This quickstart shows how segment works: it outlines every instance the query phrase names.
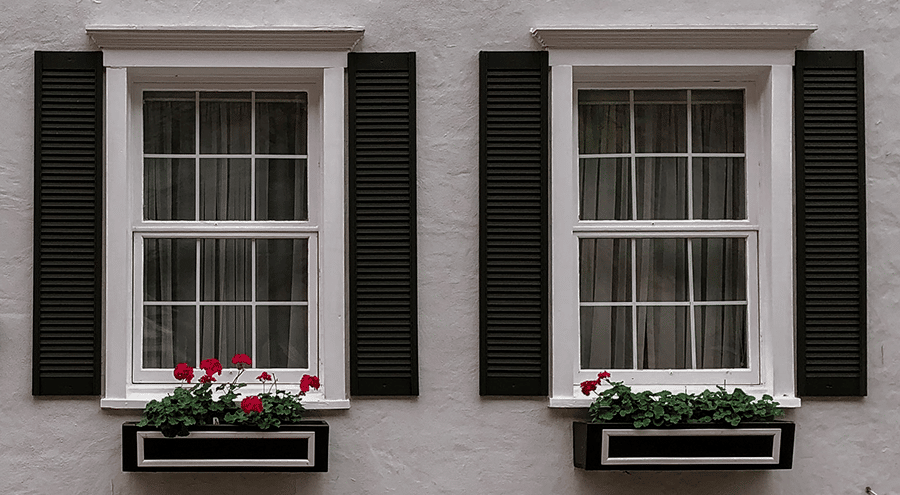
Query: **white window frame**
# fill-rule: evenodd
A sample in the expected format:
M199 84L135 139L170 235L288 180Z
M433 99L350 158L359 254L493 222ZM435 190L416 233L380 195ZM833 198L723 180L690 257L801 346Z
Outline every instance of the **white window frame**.
M578 171L576 89L582 85L634 89L650 87L702 88L707 87L745 88L747 115L747 176L758 176L758 184L748 184L749 205L747 221L736 228L758 232L758 379L737 386L754 395L770 394L785 407L799 407L795 384L793 274L793 152L792 105L794 48L815 30L814 26L688 27L637 27L557 28L534 28L531 34L549 50L551 81L551 308L551 407L588 407L594 398L582 395L579 382L589 378L580 369L579 353L577 224ZM720 384L721 371L714 374L717 382L698 383L696 370L673 372L617 373L612 379L622 379L636 390L660 390L698 392ZM659 220L646 227L654 229L680 228ZM639 233L641 227L635 222L627 228Z
M132 331L135 306L133 269L135 236L153 232L154 227L141 221L140 181L142 142L136 107L141 87L178 79L178 86L203 84L260 90L284 86L289 79L296 84L321 88L319 117L310 116L309 170L318 169L321 188L314 188L312 172L310 178L310 227L318 238L318 326L316 363L312 363L322 381L322 389L308 393L303 405L310 409L348 409L349 403L346 384L345 195L345 74L347 54L363 35L363 28L294 28L230 29L200 28L145 28L98 26L86 29L104 53L105 78L104 243L104 392L100 407L118 409L141 409L150 401L172 391L172 384L136 383L134 372L134 344ZM250 237L260 233L261 228L235 222L227 222L230 235ZM289 235L304 231L295 225L262 228L269 235ZM222 231L213 221L209 231L218 237ZM243 389L245 393L257 393L258 384ZM296 386L290 385L283 387L293 392ZM319 150L317 159L312 156L313 150Z

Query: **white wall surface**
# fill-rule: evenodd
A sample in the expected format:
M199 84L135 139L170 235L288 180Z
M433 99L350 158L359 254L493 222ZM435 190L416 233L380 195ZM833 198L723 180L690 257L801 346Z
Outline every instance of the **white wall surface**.
M776 0L454 0L0 0L0 216L0 494L183 494L206 493L305 494L701 494L794 495L862 494L869 485L880 495L900 493L900 254L900 97L900 4L894 0ZM804 400L802 407L787 414L798 426L793 470L772 472L596 473L572 468L571 421L586 418L586 410L549 410L546 399L481 399L478 394L477 212L478 208L478 50L538 50L528 31L533 26L608 24L818 24L805 49L865 50L868 166L869 397L857 400ZM349 411L312 411L308 417L327 420L332 425L328 474L138 474L121 472L121 422L138 418L139 413L101 411L98 398L36 398L31 395L33 160L33 50L94 50L83 28L95 24L264 26L269 25L356 25L367 29L356 51L413 51L417 52L418 134L418 216L420 397L407 399L353 399Z

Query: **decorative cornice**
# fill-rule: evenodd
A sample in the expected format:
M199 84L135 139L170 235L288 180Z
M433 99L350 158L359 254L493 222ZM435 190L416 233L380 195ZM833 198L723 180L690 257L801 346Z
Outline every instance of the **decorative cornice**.
M531 32L533 37L546 48L553 49L654 49L658 48L679 49L794 49L818 28L814 25L764 25L742 26L685 26L618 26L533 28Z
M88 26L85 31L102 50L212 50L229 51L233 50L248 51L350 51L364 35L364 27L300 27L294 26L252 27L146 26Z

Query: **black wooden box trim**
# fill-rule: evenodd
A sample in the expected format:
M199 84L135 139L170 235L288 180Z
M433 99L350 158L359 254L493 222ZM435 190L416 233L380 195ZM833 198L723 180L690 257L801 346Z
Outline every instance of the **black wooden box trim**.
M123 471L169 471L192 472L227 471L248 471L327 472L329 425L323 421L304 421L298 424L284 425L277 429L261 430L257 428L230 425L189 427L190 435L185 437L165 438L156 427L139 427L133 422L123 423Z
M743 423L735 427L713 424L682 425L675 427L636 429L629 423L593 423L573 422L573 454L575 466L588 470L706 470L791 469L792 463L795 424L785 421Z

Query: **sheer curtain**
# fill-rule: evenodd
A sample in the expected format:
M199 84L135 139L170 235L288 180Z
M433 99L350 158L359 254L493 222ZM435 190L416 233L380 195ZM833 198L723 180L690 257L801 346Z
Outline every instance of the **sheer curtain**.
M615 238L598 227L598 238L587 235L580 240L581 360L583 369L655 369L738 368L747 366L746 239L742 237L707 237L659 233L651 237L636 234ZM579 92L580 220L714 220L746 218L743 113L743 96L740 90L680 90L626 91L589 90Z
M298 221L307 220L306 117L306 93L190 92L144 92L144 219L169 223L177 232L190 234L190 221L249 221L272 220ZM215 357L227 365L235 353L251 354L257 367L309 368L308 330L309 238L221 237L143 238L144 271L143 368L168 368L181 361L197 365L197 359Z

